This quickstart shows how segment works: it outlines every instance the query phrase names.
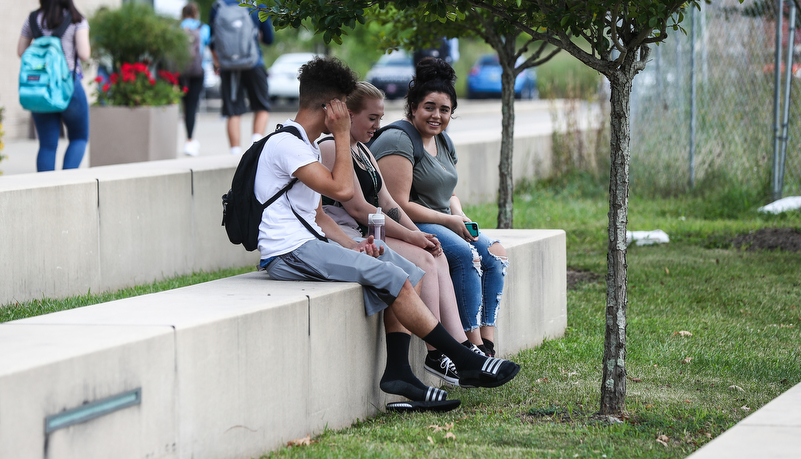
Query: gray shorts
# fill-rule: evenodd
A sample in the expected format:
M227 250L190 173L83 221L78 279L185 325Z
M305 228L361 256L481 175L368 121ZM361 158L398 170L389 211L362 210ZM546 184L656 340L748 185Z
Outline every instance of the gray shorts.
M307 242L291 252L278 256L264 268L273 280L305 280L355 282L363 286L365 309L366 315L372 315L383 310L394 302L407 278L414 287L425 274L423 270L394 252L381 241L376 242L384 247L385 253L377 259L343 247L332 241L326 243L315 239Z

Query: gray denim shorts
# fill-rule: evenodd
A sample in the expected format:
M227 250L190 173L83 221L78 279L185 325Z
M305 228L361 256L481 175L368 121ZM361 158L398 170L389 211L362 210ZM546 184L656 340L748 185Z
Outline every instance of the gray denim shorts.
M315 239L307 242L291 252L278 256L264 268L273 280L305 280L355 282L363 286L366 315L372 315L383 310L394 302L407 278L414 287L425 274L423 270L394 252L380 241L377 243L384 246L385 253L377 259L343 247L332 241L327 243Z

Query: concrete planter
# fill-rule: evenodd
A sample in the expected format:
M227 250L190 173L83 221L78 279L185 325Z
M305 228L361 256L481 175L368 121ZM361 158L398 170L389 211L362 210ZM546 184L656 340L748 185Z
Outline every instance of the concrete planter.
M160 106L127 107L111 106L91 106L90 111L90 167L177 158L179 112L178 105Z

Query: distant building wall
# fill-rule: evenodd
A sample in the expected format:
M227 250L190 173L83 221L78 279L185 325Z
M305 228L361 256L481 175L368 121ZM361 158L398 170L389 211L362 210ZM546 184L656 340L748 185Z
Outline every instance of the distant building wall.
M17 54L17 47L23 23L28 14L32 11L39 8L39 0L16 0L4 2L4 27L0 28L0 66L3 70L0 74L0 106L5 107L3 124L7 139L23 138L28 136L31 128L31 119L30 112L21 108L18 99L18 75L20 60ZM80 13L89 17L101 6L117 7L122 4L124 0L73 0ZM90 84L96 73L95 68L90 65L85 67L86 73L83 82L88 94L92 92Z

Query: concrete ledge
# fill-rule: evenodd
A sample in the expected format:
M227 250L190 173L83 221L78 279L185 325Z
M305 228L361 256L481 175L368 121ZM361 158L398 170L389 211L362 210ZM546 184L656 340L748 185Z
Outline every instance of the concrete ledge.
M8 281L0 283L0 306L44 297L55 298L114 290L199 271L210 271L232 267L255 266L259 257L229 243L221 225L221 195L229 189L238 158L227 155L219 155L62 171L4 176L0 177L0 239L0 277ZM477 134L457 140L459 159L457 166L461 179L456 191L466 203L494 202L497 196L500 137ZM514 162L515 180L542 176L550 171L550 134L530 131L516 135Z
M292 439L350 425L356 419L374 415L388 400L377 387L384 364L385 345L380 318L364 316L361 289L356 283L274 282L257 272L188 287L0 324L0 394L15 394L14 401L4 396L0 403L0 457L31 458L243 458L256 457ZM491 236L501 238L508 251L510 263L496 342L504 355L534 346L544 339L563 335L566 325L565 233L558 230L489 230ZM141 386L142 404L45 435L42 423L47 415ZM422 370L424 351L423 342L415 338L410 355L416 374L435 384Z
M208 271L237 266L255 265L258 261L258 253L249 253L229 242L222 227L220 197L228 188L238 160L228 155L187 160L175 160L11 176L0 178L0 250L4 262L0 268L0 276L10 281L0 283L0 306L44 297L57 298L118 289L203 270Z

